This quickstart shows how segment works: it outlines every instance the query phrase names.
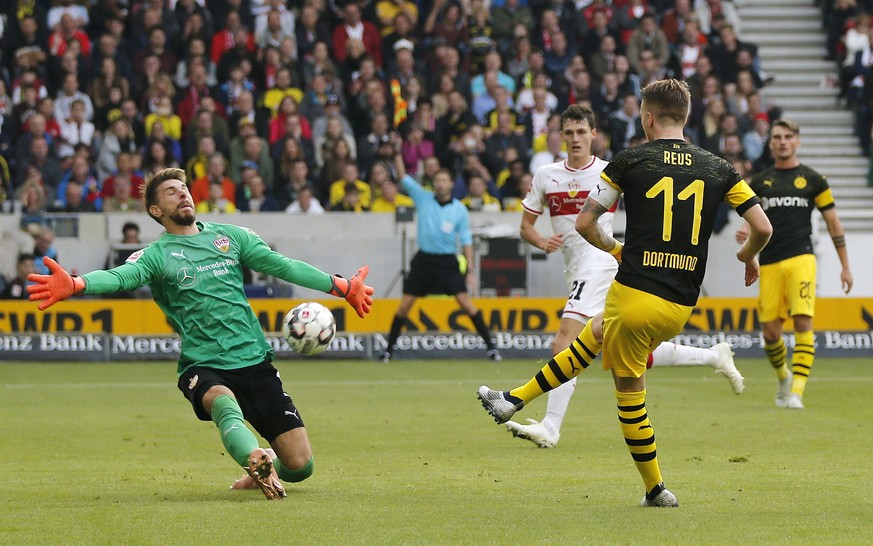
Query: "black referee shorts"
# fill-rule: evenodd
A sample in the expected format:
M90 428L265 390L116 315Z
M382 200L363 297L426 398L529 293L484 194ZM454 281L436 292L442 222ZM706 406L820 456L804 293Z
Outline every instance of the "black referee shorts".
M468 291L464 275L461 274L457 257L453 254L431 254L419 251L412 260L409 273L404 282L403 293L421 297L431 294L452 295Z

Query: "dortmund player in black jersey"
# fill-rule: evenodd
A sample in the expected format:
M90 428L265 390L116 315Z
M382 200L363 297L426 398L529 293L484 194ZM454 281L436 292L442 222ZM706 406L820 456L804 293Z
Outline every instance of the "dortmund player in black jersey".
M853 284L843 229L834 205L834 199L825 177L800 162L796 154L800 145L799 126L792 121L780 120L775 122L771 132L769 147L776 164L752 177L749 184L761 199L774 230L772 241L761 253L761 281L759 295L759 313L766 354L777 374L778 384L775 402L778 407L803 409L802 399L815 355L813 320L815 306L816 262L811 239L812 231L811 216L814 209L819 209L825 221L842 266L840 278L843 291L848 294ZM792 357L792 372L788 371L786 346L782 338L783 324L789 315L794 321L795 345ZM748 236L748 226L743 226L737 233L737 241L742 243Z
M648 84L642 93L641 119L649 143L620 152L604 170L599 184L589 195L576 220L576 229L589 243L615 256L620 266L608 293L603 316L603 344L598 342L592 330L593 319L571 345L551 359L529 383L505 393L482 387L478 392L484 406L498 422L504 422L533 398L574 377L587 367L602 347L604 368L613 371L620 427L646 489L641 505L664 507L679 506L675 496L664 487L657 460L654 431L647 415L645 381L647 354L661 342L678 334L685 325L698 298L705 271L709 240L720 201L728 202L751 226L751 235L736 255L745 265L745 283L750 286L759 276L757 255L770 238L771 226L756 196L729 163L685 141L682 130L689 114L690 94L685 82L669 79ZM598 224L598 219L611 208L620 195L624 194L627 215L626 246L618 242Z

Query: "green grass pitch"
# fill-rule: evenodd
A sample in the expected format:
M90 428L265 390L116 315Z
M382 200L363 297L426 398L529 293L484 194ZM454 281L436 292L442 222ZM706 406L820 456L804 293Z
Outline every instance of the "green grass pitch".
M816 363L802 412L774 408L775 376L762 358L737 362L747 379L747 393L737 397L710 368L660 368L649 373L648 407L657 435L659 460L667 486L679 497L679 509L639 509L642 485L618 429L611 377L598 369L588 370L579 381L557 449L542 450L512 437L487 416L474 396L479 384L508 389L530 377L540 366L530 361L395 361L388 365L367 362L314 360L278 363L281 373L307 424L317 459L313 478L289 487L285 501L268 503L259 491L230 492L228 485L242 473L224 452L213 424L199 422L175 386L175 363L97 364L0 363L0 544L474 544L497 543L524 544L873 544L873 435L871 403L873 359L819 359ZM542 418L545 396L516 416Z

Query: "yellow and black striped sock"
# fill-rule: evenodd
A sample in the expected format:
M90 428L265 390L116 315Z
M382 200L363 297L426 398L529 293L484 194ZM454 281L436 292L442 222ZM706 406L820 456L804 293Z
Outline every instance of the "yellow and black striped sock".
M793 374L792 385L792 392L797 394L803 396L810 372L814 362L815 356L814 333L811 331L795 333L795 345L792 357L792 370Z
M787 377L788 372L787 367L787 350L784 341L781 337L774 343L765 342L764 348L768 359L775 370L780 381L783 380Z
M616 392L619 422L626 443L636 466L645 484L646 492L650 491L657 485L663 481L658 465L654 430L649 420L645 404L646 390L636 392Z
M581 333L568 347L557 354L532 378L524 385L510 391L510 395L522 400L526 404L544 393L549 391L577 376L596 358L602 347L594 338L591 321L589 321Z

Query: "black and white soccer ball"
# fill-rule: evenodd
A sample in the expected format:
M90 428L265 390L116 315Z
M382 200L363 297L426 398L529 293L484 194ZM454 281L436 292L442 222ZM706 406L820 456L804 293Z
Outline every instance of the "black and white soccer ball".
M292 349L301 354L307 356L315 355L325 350L336 335L336 321L331 311L320 303L314 302L307 302L298 305L288 312L283 322L283 335Z

